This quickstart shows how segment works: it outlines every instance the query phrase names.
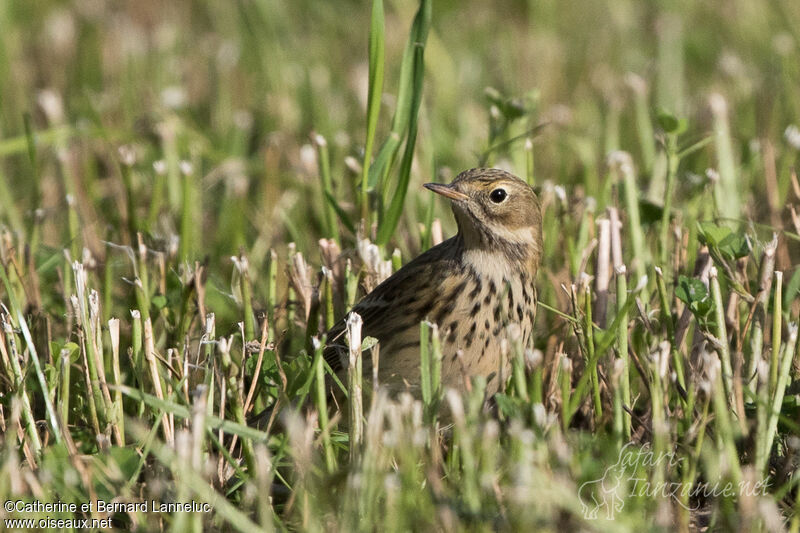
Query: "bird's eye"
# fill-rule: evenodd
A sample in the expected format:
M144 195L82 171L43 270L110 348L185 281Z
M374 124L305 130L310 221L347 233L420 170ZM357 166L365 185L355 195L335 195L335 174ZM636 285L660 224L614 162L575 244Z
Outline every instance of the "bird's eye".
M498 204L504 201L507 196L506 191L502 188L498 188L491 191L490 196L491 201Z

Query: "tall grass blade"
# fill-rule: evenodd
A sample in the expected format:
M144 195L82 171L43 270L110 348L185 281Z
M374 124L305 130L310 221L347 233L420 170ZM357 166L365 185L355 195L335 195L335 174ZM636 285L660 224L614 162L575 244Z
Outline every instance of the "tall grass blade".
M410 179L410 175L416 142L418 113L422 97L424 70L424 52L431 19L432 6L430 0L422 0L418 11L413 23L406 52L413 51L413 67L410 73L411 78L409 99L407 103L400 92L398 96L399 102L397 113L403 111L408 117L408 125L405 148L401 161L397 182L390 205L384 216L380 221L376 240L378 245L385 245L392 236L401 216Z
M368 209L369 173L380 108L383 85L384 71L385 27L384 17L383 0L373 0L369 37L369 74L367 120L367 134L361 180L361 218L368 222Z

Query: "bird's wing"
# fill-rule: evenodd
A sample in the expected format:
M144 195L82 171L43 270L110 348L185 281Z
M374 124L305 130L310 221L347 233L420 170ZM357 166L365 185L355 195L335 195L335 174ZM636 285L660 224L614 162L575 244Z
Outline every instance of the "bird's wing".
M362 337L370 336L384 342L393 335L410 327L422 320L435 304L441 279L445 272L451 271L457 260L454 256L454 249L458 244L454 238L446 241L417 257L379 285L359 302L352 310L360 315L363 321ZM346 331L346 317L336 323L327 334L327 346L324 355L326 361L335 372L346 367L347 354Z

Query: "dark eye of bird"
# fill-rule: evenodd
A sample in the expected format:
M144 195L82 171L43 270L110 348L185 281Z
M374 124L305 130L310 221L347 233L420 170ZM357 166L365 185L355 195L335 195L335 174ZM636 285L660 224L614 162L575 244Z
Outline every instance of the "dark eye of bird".
M495 203L500 203L508 196L505 190L501 188L498 188L491 191L490 196L491 201Z

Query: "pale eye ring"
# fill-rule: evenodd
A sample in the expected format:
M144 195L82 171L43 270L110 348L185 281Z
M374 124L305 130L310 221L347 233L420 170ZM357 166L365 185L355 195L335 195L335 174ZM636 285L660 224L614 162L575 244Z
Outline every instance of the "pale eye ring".
M503 202L507 196L507 192L502 188L497 188L492 190L489 196L491 201L498 204Z

